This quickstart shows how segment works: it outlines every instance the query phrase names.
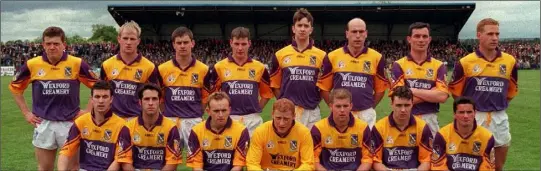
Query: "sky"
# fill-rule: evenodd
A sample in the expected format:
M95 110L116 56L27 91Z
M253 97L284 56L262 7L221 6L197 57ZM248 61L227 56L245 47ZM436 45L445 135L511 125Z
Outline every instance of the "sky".
M40 36L44 29L52 25L58 26L64 29L68 36L76 34L85 37L91 37L91 25L98 24L113 25L117 28L119 27L107 10L107 5L112 4L178 4L225 3L225 1L200 1L196 2L186 1L162 1L164 2L150 1L146 2L142 1L129 2L125 1L1 1L1 27L0 31L1 35L0 40L4 42L11 40L24 39L32 40ZM458 3L471 2L476 2L476 8L459 34L459 39L475 38L475 31L476 23L483 18L490 17L500 21L500 38L540 38L540 1L463 1ZM230 1L226 3L269 3L269 1ZM304 3L301 1L276 1L273 3L288 4L295 4ZM332 1L332 3L374 3L374 1L363 2L355 1ZM453 3L453 1L431 1L431 3ZM324 4L330 1L310 1L310 3L319 3ZM426 1L410 1L409 3L426 3Z

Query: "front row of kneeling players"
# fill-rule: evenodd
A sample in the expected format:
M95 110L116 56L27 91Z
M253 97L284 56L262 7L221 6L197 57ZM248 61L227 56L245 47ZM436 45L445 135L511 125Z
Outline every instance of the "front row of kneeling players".
M454 122L442 128L433 139L430 130L424 121L411 114L413 96L411 90L405 87L396 87L391 97L392 113L378 121L372 129L364 122L354 117L351 113L352 106L351 93L343 88L334 90L330 93L331 115L317 122L311 130L295 122L294 105L290 100L284 98L276 100L272 109L272 121L268 121L257 128L251 137L243 124L229 117L231 100L224 92L210 94L206 108L209 118L193 127L189 137L187 165L195 170L240 170L246 166L248 170L328 170L332 169L365 170L415 169L420 170L494 170L493 150L494 140L490 131L475 124L475 103L468 98L459 98L453 103ZM68 139L61 151L58 163L59 170L66 170L76 159L75 154L79 153L80 168L86 170L123 170L146 169L175 170L178 164L182 163L182 141L175 123L158 112L159 101L162 96L160 89L154 85L146 84L137 92L142 109L142 115L127 122L109 110L112 102L111 87L106 81L98 81L91 90L92 111L77 118L69 133Z

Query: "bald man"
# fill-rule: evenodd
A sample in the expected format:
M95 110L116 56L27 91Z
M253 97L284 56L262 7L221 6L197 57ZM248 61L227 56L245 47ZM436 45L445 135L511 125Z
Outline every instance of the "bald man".
M320 94L327 104L329 104L329 92L334 89L339 88L344 88L350 91L353 96L353 105L352 112L354 116L368 123L371 129L376 122L376 112L374 109L383 97L386 89L388 89L389 85L384 73L385 61L380 53L375 50L365 46L365 42L367 35L366 23L361 18L354 18L348 22L345 33L348 41L344 46L329 53L323 60L322 73L318 81L318 86L321 89Z

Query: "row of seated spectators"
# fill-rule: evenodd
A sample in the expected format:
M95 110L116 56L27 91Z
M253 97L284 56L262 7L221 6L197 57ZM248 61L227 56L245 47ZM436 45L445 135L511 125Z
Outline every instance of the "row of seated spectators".
M504 51L518 58L520 69L539 68L540 59L540 45L539 41L515 41L500 43L500 48ZM84 44L74 44L68 45L67 50L70 54L81 57L94 67L98 67L104 60L117 53L119 49L119 45L112 43L86 43ZM43 51L41 44L37 43L19 42L18 43L2 44L0 59L3 66L19 65L30 58L40 55ZM209 65L213 65L217 61L230 54L231 50L228 41L216 39L206 39L204 40L197 40L193 53L201 61ZM449 43L449 41L435 41L431 41L430 52L433 57L447 63L449 67L461 57L475 50L475 45L456 43ZM174 56L174 51L169 41L152 42L144 41L139 46L139 51L145 56L158 65L170 59ZM376 50L383 54L388 64L404 56L409 52L407 43L398 41L381 41L377 40L367 42L367 46ZM287 45L290 44L290 40L277 41L269 40L257 40L252 42L252 46L250 49L250 55L256 59L268 64L270 63L270 58L274 52ZM327 52L329 52L344 45L345 41L324 40L326 41L316 41L315 46Z

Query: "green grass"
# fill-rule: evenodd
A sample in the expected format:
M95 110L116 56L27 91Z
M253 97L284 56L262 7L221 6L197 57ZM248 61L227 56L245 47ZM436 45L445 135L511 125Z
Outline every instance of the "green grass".
M539 70L527 70L525 71L519 71L519 95L512 101L508 111L512 137L512 145L509 150L508 158L505 167L506 170L540 170L540 147L539 143L540 137L540 75ZM1 100L1 126L0 130L1 138L1 165L0 170L36 170L36 163L34 155L34 149L31 143L31 139L33 131L32 126L27 123L16 105L8 89L10 77L1 77L1 91L2 95ZM444 126L452 121L452 98L445 103L441 105L439 116L440 127ZM392 110L388 107L390 102L388 98L384 98L377 107L378 119L387 115ZM89 96L89 91L86 87L82 86L81 93L81 105L84 107ZM273 101L272 99L264 110L262 116L265 121L270 120L270 107ZM322 117L328 116L329 110L326 105L322 103L321 106ZM31 107L31 92L29 88L25 93L27 104ZM179 167L179 170L189 170L184 164Z

